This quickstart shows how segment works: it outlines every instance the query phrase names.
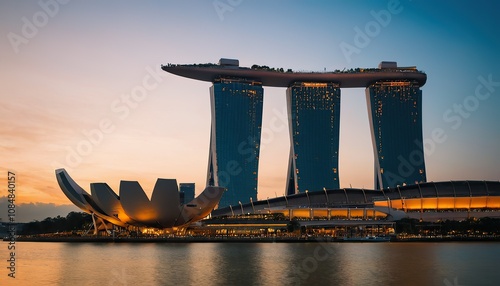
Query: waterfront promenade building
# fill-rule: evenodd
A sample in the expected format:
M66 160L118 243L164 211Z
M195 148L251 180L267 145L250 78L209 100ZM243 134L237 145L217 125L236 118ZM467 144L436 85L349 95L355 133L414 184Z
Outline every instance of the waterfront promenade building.
M290 152L288 178L286 190L288 195L307 191L320 191L324 189L339 189L338 159L340 118L340 89L337 83L317 83L301 82L292 84L287 90L287 104L290 139Z
M328 189L318 192L300 193L292 195L266 199L244 204L239 208L218 208L211 213L211 217L232 216L250 214L259 214L280 213L290 220L296 219L304 225L310 224L324 226L351 223L367 224L367 222L390 221L396 221L405 218L409 218L427 221L464 220L474 218L500 218L500 181L444 181L442 182L430 182L378 190L350 188L336 189Z

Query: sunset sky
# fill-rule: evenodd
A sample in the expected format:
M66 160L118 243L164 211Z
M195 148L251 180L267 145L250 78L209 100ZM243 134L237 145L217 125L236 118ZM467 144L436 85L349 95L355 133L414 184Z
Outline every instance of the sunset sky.
M400 66L415 66L428 74L427 84L423 88L423 117L424 137L428 142L426 153L427 177L429 181L464 180L500 180L500 144L500 38L498 34L500 1L486 1L431 1L261 1L239 0L193 1L73 1L40 0L36 1L0 1L0 159L0 197L6 197L7 171L16 171L18 182L16 194L20 220L39 219L76 210L58 187L53 170L65 167L72 177L90 193L90 182L106 182L118 193L119 180L138 180L149 195L157 178L176 178L178 182L195 182L197 195L204 189L208 156L210 124L209 83L182 78L160 71L161 64L217 62L221 57L240 59L240 66L263 65L285 69L317 71L377 66L380 61L397 61ZM341 107L340 162L339 170L341 187L373 188L373 155L364 89L343 89ZM288 162L289 142L285 113L285 88L265 88L262 148L260 158L258 199L283 195ZM6 219L5 198L0 200L0 218ZM434 141L432 132L441 132L446 140Z

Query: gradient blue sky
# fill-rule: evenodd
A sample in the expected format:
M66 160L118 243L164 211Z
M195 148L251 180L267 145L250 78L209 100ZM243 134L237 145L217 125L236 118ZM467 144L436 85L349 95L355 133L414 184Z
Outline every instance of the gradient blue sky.
M29 210L45 204L65 205L70 204L57 185L53 169L66 167L75 180L88 190L91 182L106 182L118 193L119 179L138 180L149 195L157 177L175 178L180 182L196 182L197 194L204 188L208 155L210 116L208 83L195 81L160 72L149 72L165 63L194 63L217 62L220 57L238 58L242 66L260 65L315 71L362 67L376 67L381 60L397 61L400 66L416 66L428 74L428 82L423 88L423 115L424 137L430 139L434 130L441 129L447 139L425 155L429 181L468 179L499 180L500 144L500 70L499 3L495 1L408 1L327 1L81 1L75 0L54 6L55 0L36 1L0 1L0 76L1 80L0 109L0 171L15 170L18 175L18 203L30 203L33 208L23 208L27 220L32 218ZM373 157L364 89L342 89L340 155L340 181L342 186L373 188ZM283 194L288 160L288 126L282 121L285 104L285 88L265 88L263 128L268 128L261 153L258 198L263 199ZM395 4L399 12L377 30L373 30L368 42L349 58L341 51L341 45L355 45L356 27L363 31L375 21L373 14L386 9ZM86 140L84 132L98 128L102 120L108 122L107 131L79 160L68 161L67 156ZM152 89L125 112L122 96L143 85L144 78ZM481 84L480 78L499 83L480 90L491 94L488 99L476 99L476 87ZM457 104L468 104L469 110L461 116L453 111ZM53 15L48 15L39 3L49 3ZM26 28L26 22L35 23L36 31ZM271 122L283 123L271 128ZM6 187L5 175L0 181Z

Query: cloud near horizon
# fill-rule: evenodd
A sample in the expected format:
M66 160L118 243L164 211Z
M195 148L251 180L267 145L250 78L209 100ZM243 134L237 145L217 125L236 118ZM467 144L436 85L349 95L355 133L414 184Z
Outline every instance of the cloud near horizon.
M66 205L58 205L51 203L32 202L30 203L26 203L16 204L15 209L15 223L25 223L37 220L40 221L48 217L57 217L58 215L66 217L69 212L76 211L81 211L76 206L68 204ZM6 196L2 196L4 197L0 197L0 217L2 222L8 222L8 218L7 213L9 203Z

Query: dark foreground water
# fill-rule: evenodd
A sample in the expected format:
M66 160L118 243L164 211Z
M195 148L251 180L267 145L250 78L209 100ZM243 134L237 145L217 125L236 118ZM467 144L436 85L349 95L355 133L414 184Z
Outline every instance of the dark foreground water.
M500 285L500 243L319 243L52 243L18 242L16 246L16 279L8 278L7 245L4 241L0 245L1 265L0 285L181 285L442 285L446 286L465 285Z

